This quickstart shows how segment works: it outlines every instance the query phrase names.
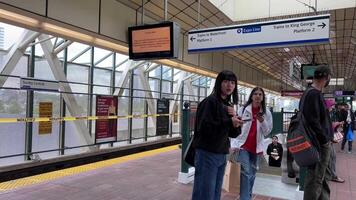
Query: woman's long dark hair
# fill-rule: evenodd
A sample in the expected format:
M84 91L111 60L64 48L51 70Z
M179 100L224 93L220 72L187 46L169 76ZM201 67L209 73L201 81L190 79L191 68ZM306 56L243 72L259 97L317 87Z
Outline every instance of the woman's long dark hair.
M234 90L231 95L228 95L227 98L230 102L232 96L232 103L236 105L238 102L237 77L232 71L226 70L222 70L218 75L215 82L214 88L212 92L212 94L216 96L220 99L221 99L221 85L224 80L234 81L235 82L235 86Z
M262 91L263 97L263 99L261 103L262 108L263 112L264 115L266 112L266 104L265 97L265 93L263 89L259 87L254 87L249 96L249 98L245 105L244 104L244 108L245 108L252 103L253 99L252 101L252 97L255 91L259 90Z

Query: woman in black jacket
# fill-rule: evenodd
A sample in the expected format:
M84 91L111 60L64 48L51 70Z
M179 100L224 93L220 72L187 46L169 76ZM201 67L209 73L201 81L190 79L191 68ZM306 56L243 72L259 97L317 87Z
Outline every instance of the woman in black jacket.
M238 100L237 89L237 77L232 71L221 71L217 77L212 94L205 98L198 106L196 116L196 122L194 134L193 146L196 148L194 166L195 164L195 170L194 185L192 197L193 200L219 200L221 195L221 189L226 163L226 155L229 151L230 144L229 137L237 137L241 132L240 127L243 123L241 119L236 116L236 112L233 106L237 104Z

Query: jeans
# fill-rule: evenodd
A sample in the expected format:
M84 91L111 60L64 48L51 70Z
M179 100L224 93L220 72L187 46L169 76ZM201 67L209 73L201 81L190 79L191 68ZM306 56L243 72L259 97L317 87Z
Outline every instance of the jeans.
M221 195L221 191L225 169L226 163L226 154L219 154L213 153L200 149L196 149L195 156L195 172L193 192L192 196L192 200L220 200Z
M240 185L240 200L248 200L252 199L252 192L255 179L257 170L258 159L258 155L256 154L251 153L243 149L240 149L239 152L237 159L240 164L241 164Z
M348 124L345 130L344 128L345 132L344 130L344 135L341 147L341 149L343 152L346 142L348 142L348 151L351 152L352 150L352 141L348 141L346 138L350 124L349 126Z
M330 143L326 143L328 144L321 145L320 152L320 162L311 167L308 167L304 182L305 182L304 191L304 200L329 200L330 198L330 189L328 185L328 181L330 178L329 170L327 170L328 165L331 151L331 148Z

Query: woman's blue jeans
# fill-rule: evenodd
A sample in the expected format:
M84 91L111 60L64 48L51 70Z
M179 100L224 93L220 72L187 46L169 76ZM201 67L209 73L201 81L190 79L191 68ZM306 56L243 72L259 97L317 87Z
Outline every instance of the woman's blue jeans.
M252 192L255 179L257 170L258 155L256 154L251 153L243 149L240 149L238 154L237 157L237 161L240 162L241 166L240 183L240 200L248 200L252 199Z
M196 149L195 156L195 172L193 192L192 196L192 200L220 200L221 195L221 191L223 179L226 163L226 154L219 154L213 153L200 149Z

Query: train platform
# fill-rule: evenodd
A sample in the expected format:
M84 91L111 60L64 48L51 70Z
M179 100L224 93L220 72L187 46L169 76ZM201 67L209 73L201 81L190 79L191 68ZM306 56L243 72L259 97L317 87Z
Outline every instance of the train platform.
M20 200L24 199L29 200L76 200L78 199L85 200L188 200L191 198L192 184L182 184L177 181L178 173L180 169L180 160L181 152L177 145L145 152L71 168L56 171L30 177L0 183L0 200ZM345 183L338 183L330 182L332 200L349 200L356 199L356 175L353 171L356 167L356 154L348 154L337 151L337 169L338 175L346 180ZM259 173L256 179L254 191L254 200L260 200L293 199L293 186L287 186L281 182L278 176ZM221 200L239 200L238 194L223 192Z

